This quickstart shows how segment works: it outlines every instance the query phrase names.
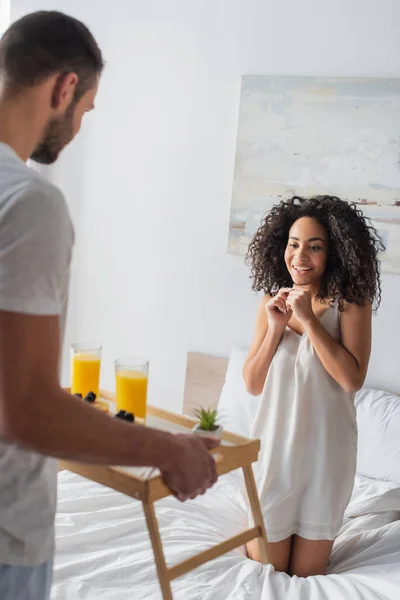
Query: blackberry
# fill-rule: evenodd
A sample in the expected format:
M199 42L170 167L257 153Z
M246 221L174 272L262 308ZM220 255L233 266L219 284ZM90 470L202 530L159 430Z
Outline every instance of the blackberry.
M117 418L124 419L126 414L126 411L122 410L119 411L119 412L115 414L115 418Z
M119 412L115 414L115 418L119 418L120 419L125 420L132 423L134 422L135 418L133 413L124 411L125 410L120 410Z
M90 390L84 399L84 401L85 401L89 403L94 403L96 399L96 394L93 392L91 391Z

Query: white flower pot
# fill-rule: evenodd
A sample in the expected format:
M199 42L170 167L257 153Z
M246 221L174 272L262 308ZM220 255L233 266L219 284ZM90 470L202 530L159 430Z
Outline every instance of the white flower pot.
M221 440L223 431L223 427L224 426L220 425L216 429L212 431L200 429L200 428L199 424L197 424L193 427L192 431L194 434L203 437L214 437Z

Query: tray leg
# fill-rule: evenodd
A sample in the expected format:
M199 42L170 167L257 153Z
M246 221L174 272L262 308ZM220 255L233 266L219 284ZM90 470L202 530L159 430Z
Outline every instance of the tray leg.
M173 600L173 599L169 575L163 551L162 544L157 521L153 504L143 502L143 507L154 554L155 558L157 571L162 593L163 600Z
M254 522L254 524L260 528L262 533L262 536L258 538L259 550L262 563L267 564L270 562L268 558L268 545L267 538L260 504L253 472L251 464L243 468L243 472L251 509Z

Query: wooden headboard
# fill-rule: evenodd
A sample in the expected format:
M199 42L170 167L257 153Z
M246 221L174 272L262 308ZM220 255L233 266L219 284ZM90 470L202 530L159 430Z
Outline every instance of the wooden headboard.
M228 359L211 355L193 352L189 352L187 360L183 413L192 416L193 414L193 409L200 406L205 407L216 407L218 403L219 398L224 382L228 363Z

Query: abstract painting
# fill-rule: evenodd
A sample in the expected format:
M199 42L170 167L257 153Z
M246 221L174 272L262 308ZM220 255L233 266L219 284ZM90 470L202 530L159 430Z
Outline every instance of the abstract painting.
M230 253L243 255L263 216L275 203L294 194L306 196L321 194L335 195L352 202L356 202L377 229L387 249L381 256L383 272L400 273L400 79L351 79L244 76L242 84L228 249Z

